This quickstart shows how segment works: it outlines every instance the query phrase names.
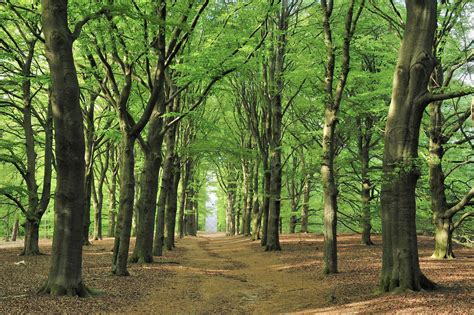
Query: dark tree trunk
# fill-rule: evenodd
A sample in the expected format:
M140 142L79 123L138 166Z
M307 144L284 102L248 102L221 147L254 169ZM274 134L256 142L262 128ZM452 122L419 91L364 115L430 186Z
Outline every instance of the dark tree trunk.
M100 162L101 168L98 180L98 184L95 188L95 182L92 180L93 203L94 209L94 240L102 240L103 237L102 232L102 221L103 195L103 188L104 184L109 163L110 155L109 157L110 151L106 150L105 163Z
M51 98L55 131L57 178L55 197L55 213L54 230L50 269L48 279L46 283L38 292L54 295L87 296L92 292L84 286L82 279L82 229L84 205L85 149L82 118L79 100L79 88L72 50L73 37L68 27L67 14L67 0L43 0L42 5L43 30L45 35L45 50L50 70L51 82Z
M258 159L256 159L255 162L253 177L254 180L252 189L253 189L252 211L252 241L258 240L258 236L261 222L261 216L262 214L260 210L258 195L259 179L259 165L260 163Z
M263 170L264 174L263 183L263 205L261 219L261 223L264 223L258 225L261 226L261 246L266 246L267 237L268 223L269 212L270 202L270 189L271 175L268 163L268 156L263 157Z
M303 190L303 201L301 215L301 233L307 233L308 231L308 223L309 209L309 205L311 186L311 176L308 172L307 174L306 172L305 179Z
M16 217L13 225L11 237L11 241L16 241L18 235L19 227L19 219L17 218Z
M51 101L48 102L47 117L44 125L45 129L44 170L42 195L40 200L38 192L38 186L36 180L37 155L35 149L35 133L32 122L32 107L31 82L31 66L33 59L35 50L36 38L28 42L28 48L27 53L23 55L24 59L20 65L22 69L22 74L25 79L22 83L23 115L23 126L25 139L26 165L26 171L23 177L27 187L28 193L28 204L25 215L26 218L24 247L20 255L39 255L38 234L39 225L42 217L47 208L50 199L51 179L51 175L52 169L51 165L52 153L52 116Z
M35 221L27 219L24 224L25 230L24 249L21 254L22 255L32 256L36 255L40 255L39 247L38 243L39 239L39 231L40 221L38 220Z
M85 161L86 165L85 182L85 203L84 208L83 231L83 245L87 246L91 244L89 240L90 217L90 213L92 193L92 189L94 178L94 135L95 131L94 124L94 112L95 100L97 97L97 95L91 95L90 106L87 109L87 114L85 118L86 123L85 130Z
M236 223L235 210L236 188L237 190L236 184L234 179L230 179L230 181L227 185L227 191L226 196L227 194L226 221L226 235L231 236L235 235L236 233Z
M135 163L134 158L134 145L136 140L133 136L125 135L122 139L122 155L120 161L120 194L118 218L116 227L112 265L112 273L119 276L128 276L127 264L130 240L133 216L133 212L135 188L135 184L134 167Z
M159 197L157 205L157 211L155 223L155 232L153 246L153 255L158 256L162 256L163 252L165 227L165 210L170 189L172 185L172 181L173 159L173 152L167 152L167 155L163 164L163 169L161 181L161 185ZM170 135L170 130L167 131L166 137L167 147L169 147Z
M396 70L394 76L392 98L385 130L385 140L383 166L384 176L381 193L383 250L382 270L380 284L382 291L432 289L436 286L421 273L418 256L415 216L416 211L415 188L420 173L417 167L419 130L423 111L427 104L425 97L430 76L434 67L435 61L432 55L434 34L436 27L436 0L422 1L406 1L407 11L407 19L403 38Z
M176 156L174 159L174 169L171 188L169 195L167 199L166 218L166 227L167 235L165 241L165 243L167 250L172 250L175 246L175 236L176 216L177 210L178 188L180 177L180 169L179 162Z
M113 237L115 234L116 217L117 209L116 188L118 163L116 162L115 147L114 145L111 145L109 151L110 149L110 156L113 167L110 182L110 184L108 188L109 192L109 219L107 235L109 237Z
M189 160L187 160L184 164L182 172L184 173L181 190L180 203L178 217L179 232L180 238L183 238L185 234L185 212L186 196L186 192L188 189L189 180L190 174L190 164L191 164Z
M140 183L141 185L141 191L138 206L138 214L139 220L137 228L137 234L135 247L132 255L130 259L131 262L145 263L149 263L153 262L153 236L155 224L156 200L157 200L158 180L159 170L161 163L161 156L157 156L151 152L146 152L144 164L142 171Z
M357 123L359 128L358 141L359 158L361 165L361 176L362 180L361 187L361 206L362 212L361 217L362 239L362 243L366 245L373 245L371 238L371 208L370 204L371 198L371 183L369 177L369 153L372 136L372 131L373 125L371 116L368 116L364 119L358 118Z

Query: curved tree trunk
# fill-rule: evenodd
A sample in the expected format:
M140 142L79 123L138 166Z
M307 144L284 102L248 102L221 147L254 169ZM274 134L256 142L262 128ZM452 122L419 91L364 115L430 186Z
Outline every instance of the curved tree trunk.
M385 139L383 165L384 179L381 192L383 251L382 271L380 281L381 289L385 291L433 289L435 285L423 275L420 269L418 255L415 216L416 210L415 189L419 174L417 167L419 131L422 115L426 104L424 97L427 93L428 82L434 66L435 61L432 55L434 34L436 27L436 0L422 1L406 0L407 20L393 83L392 98L385 130Z
M73 37L68 27L67 16L67 0L42 0L43 8L42 13L45 38L46 55L50 69L52 91L51 96L55 129L57 180L55 196L55 220L50 269L47 282L38 292L54 295L88 296L91 292L84 285L82 281L82 231L84 203L84 184L85 164L84 157L85 149L82 117L79 99L80 92L74 62L72 50Z

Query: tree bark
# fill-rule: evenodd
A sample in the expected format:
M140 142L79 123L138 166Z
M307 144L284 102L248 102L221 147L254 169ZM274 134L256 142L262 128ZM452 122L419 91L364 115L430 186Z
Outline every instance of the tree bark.
M94 125L94 111L95 101L99 94L92 94L91 92L90 97L91 97L89 107L87 108L85 120L86 121L85 132L85 161L86 165L85 182L85 203L84 207L83 234L83 245L87 246L91 244L89 240L90 217L90 213L92 193L92 189L94 178L94 148L95 150L94 141L95 130Z
M190 162L188 159L182 164L184 164L182 168L182 172L184 175L182 181L181 190L180 203L178 217L178 222L179 234L180 238L183 238L185 234L185 212L186 196L186 192L188 188L190 173Z
M361 165L361 176L362 180L361 185L361 202L362 216L361 214L362 243L366 245L373 245L371 238L371 208L370 204L371 198L371 183L369 177L369 153L372 136L371 130L373 127L372 119L369 114L363 121L360 117L356 120L359 128L358 143L359 158Z
M416 210L415 189L419 174L417 164L419 131L422 115L427 103L423 98L427 93L428 82L435 63L432 53L434 34L436 27L436 0L424 1L410 1L406 0L407 18L405 29L393 82L392 98L385 130L385 139L383 163L384 180L381 193L382 217L383 255L380 286L383 291L394 291L432 289L436 286L421 273L418 256L415 216Z
M116 189L118 164L116 161L115 146L111 145L109 149L110 151L110 157L113 167L110 181L110 185L108 185L109 197L109 219L107 235L109 237L114 237L115 233L116 218L117 208Z
M137 227L137 234L135 247L132 255L130 259L131 262L145 263L149 263L153 262L153 236L155 224L156 203L158 187L158 174L156 177L156 170L159 170L161 163L161 156L157 156L151 152L145 152L145 158L144 165L142 170L140 183L141 187L140 197L138 205L138 213L139 221Z
M28 204L25 215L26 221L24 225L25 229L25 235L24 246L20 255L37 255L41 254L39 249L38 240L38 230L41 219L46 210L50 200L51 178L52 169L51 165L52 155L52 110L50 100L48 104L47 114L44 126L45 137L43 187L41 199L40 200L36 178L36 163L37 155L35 149L35 141L34 137L35 133L32 122L32 107L31 80L27 78L32 77L31 68L35 50L36 38L28 42L28 50L21 65L23 75L25 79L22 83L23 119L23 126L25 138L26 166L26 171L23 176L28 190Z
M173 160L173 156L174 152L169 151L170 147L174 150L174 139L175 133L170 130L166 131L166 142L168 150L163 165L163 169L161 181L161 185L159 197L157 205L157 212L155 224L155 233L153 245L153 255L158 256L162 256L163 252L165 230L165 210L169 193L171 189L173 176L172 172L174 165Z
M11 241L16 241L18 235L19 227L19 219L17 218L16 217L13 225L11 237Z
M254 180L252 189L253 189L252 214L252 241L256 241L259 237L259 232L262 214L261 209L259 203L258 189L259 185L259 166L260 162L259 159L256 159L253 171L253 180Z
M179 161L175 155L174 160L173 175L171 189L169 192L169 195L167 199L166 218L166 229L167 235L165 241L165 243L167 250L172 250L175 246L175 232L176 220L178 193L178 187L180 179L180 170Z
M334 90L335 62L336 64L335 45L332 34L331 18L333 11L334 2L322 0L321 5L323 13L322 22L327 59L326 63L325 86L326 98L324 115L325 115L322 144L322 151L321 174L323 189L324 225L324 262L323 273L337 273L337 237L336 233L337 223L337 197L338 193L335 175L334 163L335 153L335 144L337 117L347 80L350 68L350 44L359 18L366 2L362 0L354 19L355 0L350 1L345 19L343 43L342 47L341 70L338 83Z
M308 231L309 206L310 195L311 189L311 176L308 171L305 175L305 180L303 190L303 201L301 213L301 233L307 233Z
M119 276L128 276L127 264L132 224L135 188L135 184L134 167L135 163L134 158L134 151L135 137L125 133L124 137L122 139L121 149L122 154L120 161L120 191L119 208L117 224L115 234L112 265L112 273Z
M42 5L43 30L45 37L45 51L50 70L51 82L51 98L55 131L57 178L55 197L55 219L50 269L47 282L38 292L53 295L89 296L92 292L85 287L82 281L82 229L84 205L84 186L85 164L84 157L85 149L82 118L79 98L80 92L74 62L72 49L73 37L68 27L67 10L67 0L43 0Z

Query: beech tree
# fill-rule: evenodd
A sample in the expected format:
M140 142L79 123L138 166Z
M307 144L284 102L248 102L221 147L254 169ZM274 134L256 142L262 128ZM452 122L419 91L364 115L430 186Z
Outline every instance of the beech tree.
M38 292L54 295L89 296L94 292L87 288L82 281L82 227L84 207L84 199L85 149L82 118L79 97L80 91L75 66L72 47L74 40L78 37L81 30L81 24L77 24L73 33L68 29L68 15L67 0L43 0L42 5L43 29L45 40L46 55L50 69L51 85L51 99L55 132L55 145L57 177L55 196L55 221L50 269L47 282Z
M386 125L383 164L384 180L381 191L382 215L383 256L380 283L381 289L385 291L433 289L436 285L422 274L420 268L418 255L415 216L416 210L415 193L416 184L420 175L418 157L418 142L423 111L430 102L443 100L472 93L471 91L460 91L444 94L433 94L428 91L429 80L436 63L433 53L434 35L436 30L437 12L437 0L418 1L406 1L407 15L402 42L393 81L392 98Z

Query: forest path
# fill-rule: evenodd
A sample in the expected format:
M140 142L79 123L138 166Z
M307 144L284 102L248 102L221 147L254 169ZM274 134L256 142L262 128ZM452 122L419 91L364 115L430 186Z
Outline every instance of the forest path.
M316 284L306 281L303 273L289 272L277 253L264 252L258 242L253 242L249 247L249 239L241 236L227 237L223 234L203 234L197 237L188 237L179 241L178 246L181 253L176 257L179 264L164 265L163 268L171 271L175 274L166 280L166 290L161 290L148 296L133 307L132 312L157 312L165 314L208 314L212 313L225 314L258 313L277 313L309 308L326 303L321 300L328 295L314 289Z

